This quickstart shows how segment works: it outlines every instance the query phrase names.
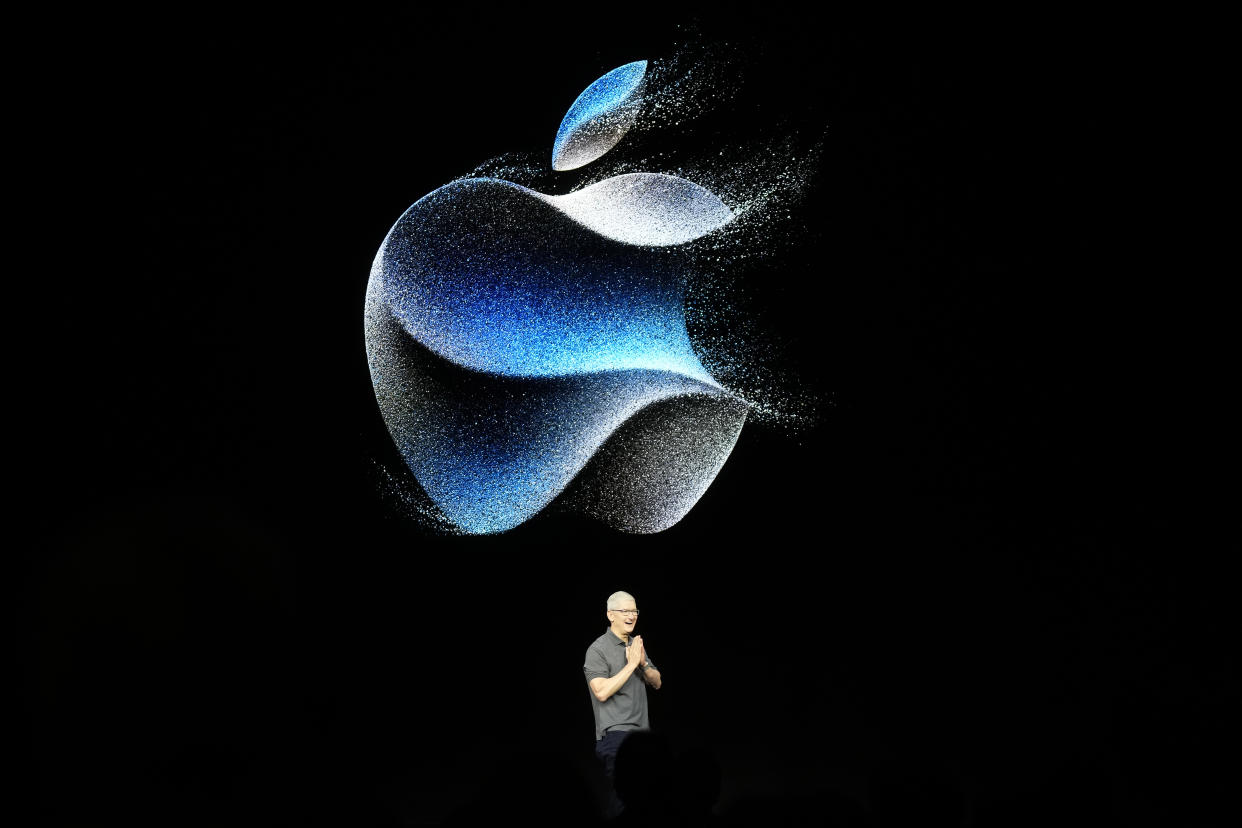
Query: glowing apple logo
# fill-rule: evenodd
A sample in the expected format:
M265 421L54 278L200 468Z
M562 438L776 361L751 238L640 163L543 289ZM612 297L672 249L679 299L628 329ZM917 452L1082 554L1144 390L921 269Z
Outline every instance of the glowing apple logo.
M735 214L710 191L681 177L654 173L616 175L566 195L552 196L497 178L460 179L443 186L414 203L389 231L372 265L365 309L366 346L375 395L388 430L409 469L446 520L463 533L499 533L525 522L559 496L623 532L654 533L676 524L702 496L726 460L746 419L749 405L712 378L691 346L684 315L686 281L676 249L729 223ZM593 162L621 141L640 111L648 65L641 61L619 67L591 84L570 107L555 137L552 169L570 170Z

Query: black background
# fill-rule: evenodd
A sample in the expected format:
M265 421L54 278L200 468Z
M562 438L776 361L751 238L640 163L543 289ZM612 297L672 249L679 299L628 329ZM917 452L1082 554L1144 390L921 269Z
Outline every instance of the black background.
M1235 685L1225 642L1229 587L1215 572L1216 547L1190 542L1177 507L1177 404L1156 384L1136 382L1131 270L1123 276L1105 242L1110 230L1109 50L1093 38L999 24L982 35L962 29L848 30L776 15L694 25L610 18L550 24L534 15L435 19L411 13L381 20L108 20L47 43L34 148L47 181L33 211L45 232L30 304L36 420L22 434L30 542L18 608L31 793L48 823L120 819L178 824L420 824L475 796L482 779L548 747L590 774L591 716L579 669L585 646L604 629L603 599L616 588L634 592L644 613L640 630L666 678L651 715L679 750L706 744L724 766L725 804L750 797L862 796L868 774L886 759L954 773L981 811L1035 796L1073 772L1130 824L1205 824L1226 778L1213 758ZM729 112L827 131L821 172L803 206L805 237L755 276L757 303L801 379L823 399L818 426L794 436L749 425L717 480L684 521L656 536L622 536L584 519L545 515L497 538L443 538L418 529L385 493L379 469L395 460L369 386L361 312L371 258L393 221L415 199L502 151L546 151L568 104L596 76L631 59L664 57L691 37L732 44L744 57L745 85L726 111L686 139L727 138Z

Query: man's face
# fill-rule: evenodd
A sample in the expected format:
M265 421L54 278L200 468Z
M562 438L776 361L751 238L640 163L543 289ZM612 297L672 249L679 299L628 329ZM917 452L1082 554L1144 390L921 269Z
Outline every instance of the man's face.
M619 609L608 611L608 616L614 630L625 636L632 634L636 626L638 618L638 612L635 602L631 600L621 602Z

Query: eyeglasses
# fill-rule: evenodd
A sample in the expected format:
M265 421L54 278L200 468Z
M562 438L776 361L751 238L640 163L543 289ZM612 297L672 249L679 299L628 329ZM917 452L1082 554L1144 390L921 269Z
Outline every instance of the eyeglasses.
M627 615L632 615L636 617L639 615L639 610L635 609L631 610L612 610L612 612L616 612L620 614Z

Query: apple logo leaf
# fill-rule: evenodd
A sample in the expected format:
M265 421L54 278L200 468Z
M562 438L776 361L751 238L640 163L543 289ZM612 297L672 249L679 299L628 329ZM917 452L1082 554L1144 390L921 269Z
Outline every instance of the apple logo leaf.
M557 171L565 171L579 168L599 158L619 142L634 123L641 107L648 61L640 60L616 68L596 80L581 93L567 112L558 129L553 147L552 168Z

